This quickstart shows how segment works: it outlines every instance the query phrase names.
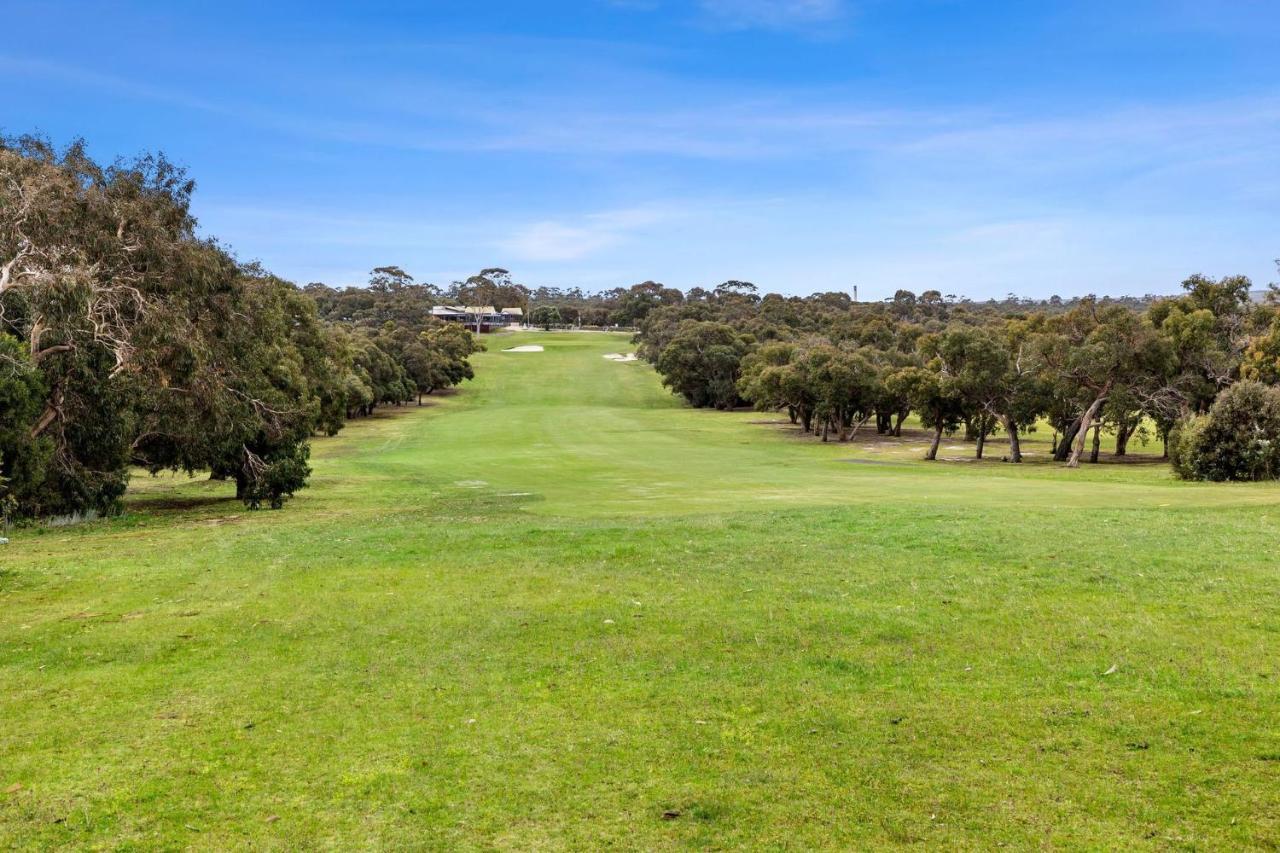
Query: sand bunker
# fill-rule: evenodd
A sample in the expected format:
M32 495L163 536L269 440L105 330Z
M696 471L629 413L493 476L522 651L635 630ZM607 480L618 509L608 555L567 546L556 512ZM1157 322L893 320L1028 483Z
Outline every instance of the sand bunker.
M621 353L611 353L603 355L603 357L610 360L618 362L633 362L637 360L637 357L635 353L620 354Z
M502 350L505 352L544 352L544 347L540 345L524 345Z

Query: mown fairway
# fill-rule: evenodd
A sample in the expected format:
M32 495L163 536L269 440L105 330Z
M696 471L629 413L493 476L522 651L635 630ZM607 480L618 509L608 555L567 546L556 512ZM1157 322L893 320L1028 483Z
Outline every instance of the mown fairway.
M15 531L0 563L0 846L565 848L967 846L1276 847L1280 835L1280 489L1177 483L1162 465L1098 465L1070 473L1049 465L915 461L916 447L881 443L823 446L760 422L770 416L683 410L645 365L610 363L601 354L630 349L625 336L535 334L490 338L473 383L428 407L392 411L316 443L314 484L282 512L246 513L223 484L168 478L138 481L127 517L73 528ZM501 353L520 342L546 345L545 353ZM943 456L969 456L969 446L949 440Z

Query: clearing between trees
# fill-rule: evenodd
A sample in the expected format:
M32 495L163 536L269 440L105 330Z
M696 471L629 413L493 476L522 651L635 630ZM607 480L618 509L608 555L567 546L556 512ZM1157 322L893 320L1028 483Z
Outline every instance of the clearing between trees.
M603 848L926 845L1262 847L1280 845L1280 657L1280 487L1176 481L1167 465L1099 464L1068 471L1047 462L1048 434L1029 435L1023 466L969 460L972 444L947 438L934 465L919 462L925 433L827 443L797 439L785 416L686 409L644 364L621 370L601 356L626 350L627 335L532 333L503 336L474 357L476 381L421 408L383 409L314 444L312 485L282 513L246 512L219 483L182 477L134 478L123 517L69 528L15 529L0 556L0 846ZM544 346L538 359L503 358L502 346ZM1158 457L1158 444L1129 453Z

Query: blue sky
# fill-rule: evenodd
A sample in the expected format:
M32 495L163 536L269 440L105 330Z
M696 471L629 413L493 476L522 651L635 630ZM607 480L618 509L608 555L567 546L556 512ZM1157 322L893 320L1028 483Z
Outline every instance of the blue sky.
M194 208L204 231L295 282L362 283L372 266L399 263L421 280L445 283L492 264L507 267L525 283L603 288L653 279L684 288L737 278L786 294L859 287L862 298L882 297L901 287L972 296L1172 292L1188 273L1248 274L1260 285L1273 280L1280 246L1280 4L1272 0L1049 2L926 0L582 0L578 2L400 3L21 3L0 1L0 16L13 36L0 41L0 129L8 133L40 130L61 143L81 134L100 158L158 149L189 168L199 184Z

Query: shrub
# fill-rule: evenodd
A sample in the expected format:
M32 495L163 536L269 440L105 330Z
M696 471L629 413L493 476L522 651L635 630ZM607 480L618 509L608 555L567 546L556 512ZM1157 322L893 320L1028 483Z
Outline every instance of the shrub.
M1191 416L1180 421L1170 433L1168 439L1168 454L1174 472L1179 478L1188 480L1201 479L1196 473L1200 464L1198 451L1204 442L1203 435L1209 421L1208 416Z
M1221 392L1213 404L1208 415L1186 419L1178 425L1170 439L1170 456L1176 474L1181 478L1216 481L1251 481L1275 479L1280 473L1280 389L1252 381L1242 381Z

